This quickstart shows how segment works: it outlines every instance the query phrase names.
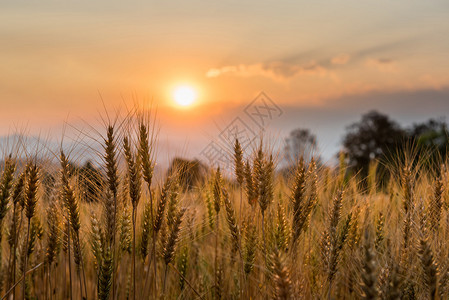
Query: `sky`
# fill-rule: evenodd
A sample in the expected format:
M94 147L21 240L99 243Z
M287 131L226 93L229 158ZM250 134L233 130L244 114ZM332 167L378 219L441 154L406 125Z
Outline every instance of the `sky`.
M294 128L308 128L317 135L320 155L329 160L339 149L346 127L360 118L362 114L374 109L389 115L403 125L435 118L447 117L449 110L449 3L445 0L392 0L240 1L227 0L215 1L119 1L115 0L39 1L6 0L0 3L0 135L4 136L25 129L31 135L59 136L64 123L69 123L71 128L84 128L88 124L99 124L105 108L110 111L125 111L136 103L150 103L157 111L161 156L178 155L200 157L211 142L217 139L237 119L253 133L261 132L279 142ZM255 105L261 92L278 108L277 114L262 126L249 117L248 106ZM197 92L197 99L191 107L181 107L173 102L173 90L180 85L189 85Z

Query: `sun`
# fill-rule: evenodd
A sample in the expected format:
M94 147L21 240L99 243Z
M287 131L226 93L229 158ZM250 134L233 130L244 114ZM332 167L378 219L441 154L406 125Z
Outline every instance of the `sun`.
M197 98L197 94L195 90L195 89L190 86L186 85L182 85L184 86L179 86L175 88L173 93L173 97L175 101L178 105L183 107L187 107L193 104Z

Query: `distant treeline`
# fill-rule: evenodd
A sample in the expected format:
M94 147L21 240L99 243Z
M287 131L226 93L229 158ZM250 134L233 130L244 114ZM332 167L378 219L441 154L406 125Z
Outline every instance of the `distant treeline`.
M362 116L361 120L350 125L346 128L346 132L342 140L342 149L339 154L340 159L344 159L350 173L359 174L361 178L367 178L370 163L374 160L379 162L378 172L383 176L388 173L387 168L389 164L398 162L407 152L424 167L428 168L436 164L440 164L445 161L447 157L449 137L448 126L444 119L430 119L421 123L416 123L407 127L403 127L386 115L375 111L370 111ZM301 157L310 157L318 152L316 138L309 129L299 128L292 131L286 140L286 146L284 150L284 155L292 166Z

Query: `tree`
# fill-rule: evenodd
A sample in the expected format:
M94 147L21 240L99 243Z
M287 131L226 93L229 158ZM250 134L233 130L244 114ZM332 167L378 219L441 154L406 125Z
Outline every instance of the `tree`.
M79 171L79 186L81 191L81 195L83 200L89 202L96 201L100 198L103 191L104 183L104 179L102 173L88 160L83 167L79 168L78 173Z
M426 153L430 158L430 162L438 162L440 157L444 159L447 155L447 147L449 144L449 133L446 122L439 120L431 119L424 123L414 124L408 132L409 137L415 144L419 155Z
M310 160L314 153L317 149L317 145L316 136L307 129L302 129L298 128L290 132L289 136L285 139L284 156L288 164L298 161L300 157L304 158L306 162Z
M406 132L395 122L387 116L375 111L371 111L364 115L360 121L350 125L347 129L347 133L343 141L344 150L347 154L349 162L349 166L361 174L363 179L367 176L370 161L374 159L379 159L396 152L406 139Z
M192 160L176 157L172 161L168 170L168 175L176 174L179 181L180 186L185 190L190 190L194 187L204 182L207 174L207 167L200 162L200 161L196 159Z

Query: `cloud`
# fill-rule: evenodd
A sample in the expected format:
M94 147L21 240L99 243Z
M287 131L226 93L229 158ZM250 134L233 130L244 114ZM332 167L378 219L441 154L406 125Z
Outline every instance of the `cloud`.
M241 65L239 66L227 66L220 68L215 68L209 69L207 73L206 72L206 77L210 78L214 78L227 73L238 73L239 71L239 69L244 69L245 67L245 65Z
M435 76L427 73L420 76L419 81L425 85L426 86L435 90L447 89L449 81L449 75L442 75L440 74Z
M344 52L337 54L325 54L326 49L316 49L300 52L275 59L251 64L238 64L209 69L206 73L206 77L210 78L214 78L225 75L243 77L261 76L273 79L279 81L287 80L297 76L305 75L324 76L332 76L335 80L336 74L332 71L349 64L354 65L363 66L363 65L375 68L382 72L393 72L397 71L397 63L393 59L387 58L371 58L377 56L387 56L389 53L397 51L416 42L417 38L409 38L387 43L382 43L352 51L350 53Z
M348 63L350 59L351 58L349 54L343 53L340 54L336 56L331 59L331 63L334 65L344 65Z
M384 72L393 72L397 71L396 61L392 59L388 58L384 58L376 59L370 58L366 60L366 64L367 66L377 68L379 71Z
M324 76L329 72L326 68L319 64L313 61L305 64L294 64L281 61L271 61L271 62L251 64L245 64L225 66L220 68L213 68L208 70L205 77L213 78L225 75L230 75L242 77L246 77L261 76L271 78L275 80L285 80L301 75L313 75Z

